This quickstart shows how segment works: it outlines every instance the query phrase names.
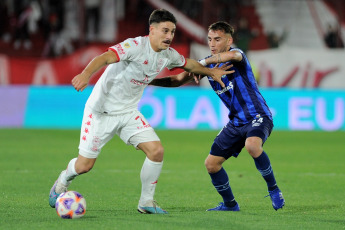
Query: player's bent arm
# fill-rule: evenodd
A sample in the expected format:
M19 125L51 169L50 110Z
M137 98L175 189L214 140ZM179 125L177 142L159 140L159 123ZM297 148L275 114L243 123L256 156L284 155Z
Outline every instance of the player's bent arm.
M238 62L242 61L242 55L239 51L235 50L236 51L228 51L220 53L217 54L203 60L205 65L212 64L221 63L229 61L233 61Z
M107 51L100 55L95 57L85 68L83 71L72 79L72 84L77 91L81 90L82 91L86 88L90 79L92 75L103 67L109 64L115 63L119 61L116 54L112 51Z
M212 71L208 68L205 67L198 62L192 59L188 59L187 57L186 61L186 65L183 68L185 71L190 72L197 74L209 76L213 75Z
M186 59L186 65L183 67L186 71L201 75L208 76L212 77L213 80L217 82L222 86L220 87L225 87L225 86L221 79L223 75L230 74L234 72L233 70L227 70L233 66L226 66L226 68L225 69L221 68L216 68L216 67L211 69L205 67L198 62L192 59Z
M165 87L178 87L189 82L193 79L193 75L188 73L189 72L183 72L177 75L173 75L166 77L155 79L148 84L150 85Z
M103 67L109 64L115 63L119 61L116 55L113 51L109 50L100 55L95 57L86 67L83 71L82 73L86 73L87 74L91 77L93 73L97 72L99 70Z

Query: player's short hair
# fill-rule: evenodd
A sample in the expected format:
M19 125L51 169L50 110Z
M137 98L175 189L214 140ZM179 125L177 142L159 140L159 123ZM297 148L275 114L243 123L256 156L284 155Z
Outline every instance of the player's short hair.
M177 21L174 15L170 12L164 9L155 9L151 14L149 18L149 25L153 25L151 24L156 23L166 22L168 21L174 23L176 26Z
M209 26L208 31L212 30L215 31L220 30L218 31L223 31L223 32L231 35L232 37L234 33L234 29L233 26L232 26L228 23L223 21L219 21L215 23L214 23Z

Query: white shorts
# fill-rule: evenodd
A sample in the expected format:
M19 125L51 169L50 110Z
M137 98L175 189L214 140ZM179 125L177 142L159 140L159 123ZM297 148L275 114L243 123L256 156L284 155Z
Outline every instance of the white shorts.
M84 111L80 137L79 154L87 158L97 158L102 148L108 141L112 139L115 134L119 136L126 144L136 146L141 143L153 141L160 141L158 136L143 115L137 110L128 113L117 115L110 115L93 111L86 107Z

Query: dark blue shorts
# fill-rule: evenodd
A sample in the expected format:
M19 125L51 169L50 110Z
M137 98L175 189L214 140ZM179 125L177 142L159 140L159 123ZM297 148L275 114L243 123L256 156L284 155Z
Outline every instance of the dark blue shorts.
M220 132L215 139L210 152L211 155L225 157L223 158L227 159L232 156L237 157L245 145L246 138L254 136L262 139L263 143L266 141L271 132L273 128L273 124L272 120L267 117L259 117L261 118L256 118L251 122L247 124L240 127L235 127L229 122Z

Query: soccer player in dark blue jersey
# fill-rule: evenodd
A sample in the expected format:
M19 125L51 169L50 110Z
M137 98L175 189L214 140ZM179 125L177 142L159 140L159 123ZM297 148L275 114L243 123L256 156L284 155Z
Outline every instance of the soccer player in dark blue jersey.
M273 124L272 115L265 101L258 88L249 62L242 50L232 47L234 28L225 22L216 22L209 27L208 32L208 44L212 55L201 60L200 63L211 68L217 65L221 68L225 69L231 67L235 72L231 74L223 75L221 83L214 81L211 77L207 77L213 89L222 101L229 111L229 121L215 139L208 156L205 161L205 165L212 180L214 186L224 200L217 207L206 210L208 211L239 211L240 208L234 197L230 185L227 173L222 166L225 161L231 157L237 157L244 147L253 158L256 167L266 181L273 208L277 210L283 207L285 203L281 190L278 188L269 158L263 149L263 145L269 136L273 128ZM184 72L180 74L153 80L150 85L170 87L176 87L190 81L194 78L198 81L200 78Z

